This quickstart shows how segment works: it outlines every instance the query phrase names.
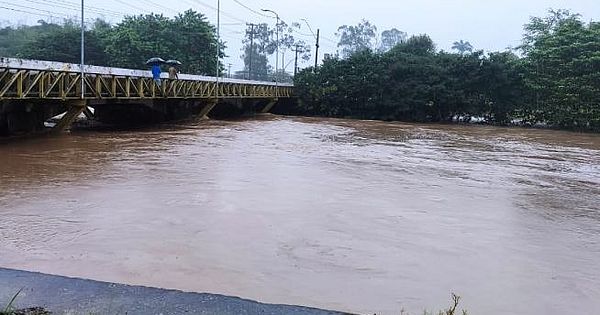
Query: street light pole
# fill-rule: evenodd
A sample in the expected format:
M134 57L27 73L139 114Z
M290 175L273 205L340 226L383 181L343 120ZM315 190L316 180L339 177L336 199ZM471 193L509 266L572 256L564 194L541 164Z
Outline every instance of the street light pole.
M217 39L216 66L216 78L215 93L215 97L218 101L219 91L219 81L220 59L220 0L217 0Z
M85 46L85 35L84 30L85 32L84 17L84 0L81 0L81 61L80 65L81 79L81 98L84 99L85 95L85 70L84 72L85 56L84 50Z
M267 12L273 13L276 17L277 21L276 28L276 69L275 74L276 94L276 98L278 95L278 76L279 66L278 68L279 60L279 28L280 20L279 16L275 11L267 9L262 9L262 11Z

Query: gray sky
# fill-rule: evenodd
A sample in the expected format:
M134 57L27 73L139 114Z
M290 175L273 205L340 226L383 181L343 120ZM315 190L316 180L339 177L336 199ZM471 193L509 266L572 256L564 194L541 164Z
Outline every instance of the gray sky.
M238 0L246 6L258 11L263 8L275 10L287 23L298 22L305 17L314 29L320 28L322 35L320 57L325 53L334 53L336 49L336 30L340 25L349 24L354 25L364 18L375 24L380 32L394 27L411 34L429 34L440 49L449 50L454 41L461 39L470 41L476 49L483 49L487 51L502 50L510 46L517 46L520 42L523 24L527 22L530 16L543 16L549 8L564 8L583 15L585 20L600 20L600 0L499 0L495 1L475 0L422 0L418 1L398 0L296 0ZM211 22L216 23L216 0L181 0L175 1L145 0L86 0L86 6L90 6L88 17L103 16L110 21L117 22L120 15L159 12L171 16L190 7L205 14ZM0 0L0 20L5 25L9 23L33 24L40 18L49 19L48 15L56 16L57 21L66 16L77 17L77 0ZM243 68L240 49L245 27L244 22L263 23L275 23L274 19L270 19L252 12L232 0L221 0L222 38L229 43L226 52L229 56L223 63L233 63L232 71ZM292 52L285 52L286 64L293 59ZM314 39L309 36L297 35L306 41L314 44ZM304 24L301 33L310 33ZM286 69L291 72L294 66L290 64ZM15 9L7 11L6 6ZM300 65L308 66L309 62Z

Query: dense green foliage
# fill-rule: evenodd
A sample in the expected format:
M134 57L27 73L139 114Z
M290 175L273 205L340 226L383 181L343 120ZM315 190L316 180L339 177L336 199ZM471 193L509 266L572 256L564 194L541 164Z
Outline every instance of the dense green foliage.
M583 23L578 16L564 11L552 11L551 16L545 19L534 18L527 26L521 57L510 51L485 54L481 51L471 52L471 44L463 41L455 42L458 53L439 52L427 35L416 36L403 40L389 51L369 49L364 37L370 38L372 31L362 32L366 28L364 20L358 27L344 27L347 36L341 38L340 45L346 58L329 58L317 69L308 68L294 78L300 100L295 112L301 114L372 119L429 122L440 122L460 120L470 121L473 116L489 123L504 124L516 122L531 124L544 124L556 127L600 131L600 23Z
M585 23L581 21L579 16L571 14L567 11L552 11L548 18L534 18L526 27L526 33L522 49L527 56L523 60L523 72L524 82L530 94L529 105L523 109L523 118L533 121L543 121L556 126L567 128L600 130L600 23L596 22Z
M310 69L303 71L295 80L301 101L299 110L307 114L372 119L416 121L449 121L458 116L482 116L492 121L505 122L513 104L511 100L519 94L519 80L515 73L517 57L510 53L498 53L487 56L480 52L464 55L436 52L434 44L427 35L412 37L385 53L376 53L366 50L353 54L347 59L332 58L325 60L323 65L315 73Z
M40 33L35 39L23 45L17 55L24 58L43 60L59 61L73 63L80 63L80 41L81 31L80 27L68 20L64 25L46 24L48 31ZM109 59L104 50L103 40L99 31L95 28L91 31L86 31L86 40L85 51L87 63L97 65L105 65L109 63ZM104 25L100 20L95 25Z
M204 15L189 10L171 19L158 14L151 15L127 17L113 28L107 39L106 52L110 55L113 65L128 68L133 68L143 64L149 57L158 56L167 59L176 59L182 62L181 70L186 73L216 75L216 58L217 42L215 28L209 24Z
M113 26L101 20L96 21L86 32L86 64L144 69L146 60L152 57L161 57L165 59L176 59L182 62L181 71L188 73L216 75L216 62L217 40L215 28L207 20L203 14L189 10L173 18L169 18L162 15L152 14L127 17L117 25ZM78 63L80 59L80 27L72 21L66 21L60 25L40 21L37 26L7 27L0 30L0 56ZM223 56L224 44L221 44L221 56Z

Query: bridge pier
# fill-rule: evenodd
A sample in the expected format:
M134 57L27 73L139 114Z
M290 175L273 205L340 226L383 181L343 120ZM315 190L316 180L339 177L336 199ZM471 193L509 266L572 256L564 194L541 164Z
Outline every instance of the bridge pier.
M278 100L278 98L274 98L270 100L269 101L265 106L260 112L261 113L266 114L264 113L269 113L273 107L277 104Z
M208 101L207 101L205 105L203 107L199 115L200 117L205 119L208 118L208 114L213 110L218 103L218 99L212 99Z
M54 127L53 126L52 132L57 133L62 132L70 127L74 121L78 118L81 113L87 111L89 112L88 106L88 102L85 100L73 100L71 101L67 101L67 111Z

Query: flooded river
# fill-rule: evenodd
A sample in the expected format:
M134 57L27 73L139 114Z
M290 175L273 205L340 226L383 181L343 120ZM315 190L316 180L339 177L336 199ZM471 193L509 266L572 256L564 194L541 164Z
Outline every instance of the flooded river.
M0 144L0 267L12 268L116 282L240 296L265 302L295 304L371 314L399 314L403 308L414 313L448 306L451 291L463 296L463 306L473 314L600 314L600 135L552 131L470 126L451 126L298 118L269 117L252 120L195 122L149 130L112 132L80 132L53 137L41 137Z

